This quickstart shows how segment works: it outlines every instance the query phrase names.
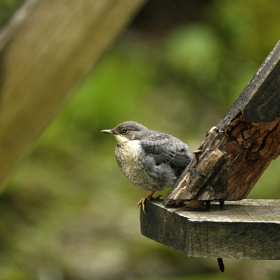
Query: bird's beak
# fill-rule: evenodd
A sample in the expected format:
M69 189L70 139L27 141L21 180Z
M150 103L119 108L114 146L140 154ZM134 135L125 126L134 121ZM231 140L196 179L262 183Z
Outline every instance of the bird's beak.
M109 129L110 130L103 130L100 132L107 134L114 134L114 132L113 131Z

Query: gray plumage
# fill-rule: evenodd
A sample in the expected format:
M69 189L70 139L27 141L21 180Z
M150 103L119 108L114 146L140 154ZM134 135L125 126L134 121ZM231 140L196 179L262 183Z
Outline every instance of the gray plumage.
M120 124L114 128L109 130L102 130L102 132L114 135L117 141L117 144L115 150L115 155L119 166L122 171L129 180L138 187L152 192L164 189L175 184L178 178L192 159L193 155L187 145L177 138L161 132L150 130L144 126L136 122L128 121Z

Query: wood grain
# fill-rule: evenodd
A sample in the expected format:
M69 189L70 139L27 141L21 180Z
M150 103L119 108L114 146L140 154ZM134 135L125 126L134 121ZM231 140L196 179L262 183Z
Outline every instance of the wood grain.
M74 90L79 82L96 64L110 44L129 22L144 0L137 0L133 1L127 0L97 0L93 1L85 0L62 0L58 1L52 0L27 0L23 6L18 10L5 30L1 33L0 42L0 58L1 62L0 75L0 183L4 182L11 171L28 152L55 114L61 107L70 93Z
M227 202L226 206L226 210L220 211L218 204L214 204L209 212L204 209L192 209L183 207L179 208L166 208L161 201L155 202L147 201L146 207L147 215L141 211L141 232L145 236L183 253L190 257L224 258L245 259L272 260L280 260L280 241L279 237L280 223L280 200L256 200L246 199L241 201L235 201Z
M164 201L165 205L179 204L185 201L198 200L198 201L221 200L238 200L246 198L249 193L268 166L272 160L276 159L280 153L280 43L278 43L256 73L252 79L241 93L227 114L214 129L207 133L207 137L195 153L195 157L179 179L167 195Z

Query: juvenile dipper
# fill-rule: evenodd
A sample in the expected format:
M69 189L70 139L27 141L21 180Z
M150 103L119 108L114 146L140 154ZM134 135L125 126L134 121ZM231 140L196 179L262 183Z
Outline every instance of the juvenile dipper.
M146 199L151 200L159 199L160 196L152 197L155 191L161 190L173 185L192 159L193 155L187 145L177 138L161 132L150 130L146 127L134 121L129 121L118 124L115 128L107 130L103 130L100 132L114 135L117 141L115 149L115 154L118 165L126 177L139 188L152 192L147 197L143 198L138 202L138 206L141 204L145 213L145 203Z

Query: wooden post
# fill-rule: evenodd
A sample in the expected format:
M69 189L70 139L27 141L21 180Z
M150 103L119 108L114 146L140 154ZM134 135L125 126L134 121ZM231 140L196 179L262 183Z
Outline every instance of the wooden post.
M141 211L141 234L192 257L216 257L223 272L222 258L276 260L280 259L280 241L278 237L280 228L280 200L249 200L237 201L245 198L261 175L273 159L277 158L280 152L280 43L278 43L233 105L226 116L219 123L208 132L205 140L195 153L195 157L163 201L159 202L147 201L146 214ZM205 202L209 209L211 200L219 200L223 208L223 200L233 200L226 203L226 211L221 211L216 201L209 212L201 207ZM184 205L180 208L167 208L172 205Z
M55 114L65 101L66 97L75 89L78 83L91 69L95 65L109 45L132 18L134 14L146 0L77 0L27 0L23 6L17 11L5 30L1 31L0 40L0 157L0 184L6 180L7 176L20 160L24 157Z
M179 204L186 201L237 200L246 198L248 194L272 160L277 158L280 152L280 42L279 42L259 69L255 75L242 92L227 114L218 125L209 131L205 140L195 153L196 155L181 177L168 194L165 199L165 205Z

